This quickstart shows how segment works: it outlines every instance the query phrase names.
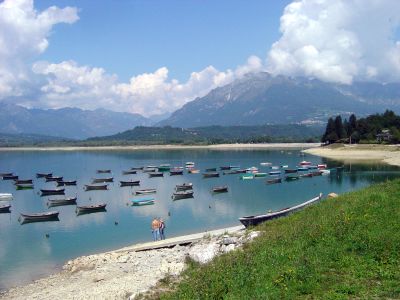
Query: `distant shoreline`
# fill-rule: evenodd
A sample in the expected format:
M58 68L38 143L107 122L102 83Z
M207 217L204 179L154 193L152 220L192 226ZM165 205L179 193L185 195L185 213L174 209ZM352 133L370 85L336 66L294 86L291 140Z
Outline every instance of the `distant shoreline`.
M331 146L311 148L304 150L304 152L310 154L335 160L346 162L352 162L356 161L363 162L372 162L376 161L385 163L396 166L400 166L400 145L391 145L369 144L345 145L335 145L331 145Z
M253 150L276 149L305 149L319 147L321 143L266 143L264 144L227 144L205 145L152 145L118 146L84 146L46 147L0 147L0 151L4 152L9 151L122 151L151 150L195 150L199 149L220 150Z

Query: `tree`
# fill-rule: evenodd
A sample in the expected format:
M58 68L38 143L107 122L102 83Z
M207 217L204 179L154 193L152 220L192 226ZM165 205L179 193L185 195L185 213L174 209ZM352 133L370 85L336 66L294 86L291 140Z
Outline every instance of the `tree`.
M321 140L324 143L332 143L336 141L338 139L337 136L335 128L335 121L332 119L334 118L329 118L327 124L325 132Z
M335 119L334 123L335 125L335 131L337 136L339 140L346 138L347 136L346 132L343 125L341 116L339 114Z

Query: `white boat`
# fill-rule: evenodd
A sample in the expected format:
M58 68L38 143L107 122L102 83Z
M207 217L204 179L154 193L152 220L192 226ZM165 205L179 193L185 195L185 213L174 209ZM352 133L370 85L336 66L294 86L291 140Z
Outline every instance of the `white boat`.
M260 165L263 166L270 166L273 164L269 162L261 162Z
M321 169L318 171L322 174L320 175L329 175L331 173L329 169Z
M0 200L12 200L13 196L11 193L0 193Z

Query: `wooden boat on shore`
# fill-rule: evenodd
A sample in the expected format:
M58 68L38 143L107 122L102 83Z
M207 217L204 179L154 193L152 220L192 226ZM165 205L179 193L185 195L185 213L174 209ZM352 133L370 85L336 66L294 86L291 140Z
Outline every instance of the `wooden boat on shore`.
M21 224L33 222L52 221L59 221L58 217L59 213L58 211L52 211L50 212L33 213L29 214L25 213L20 213L20 217L19 220L21 223Z
M76 213L77 215L93 213L98 212L102 212L106 211L106 204L99 204L97 205L81 206L77 206L76 209Z
M183 175L183 170L171 170L170 172L170 176Z
M67 181L63 180L61 181L57 181L57 186L75 186L77 185L77 181L76 180L74 181Z
M191 190L186 190L188 191L178 191L174 192L172 196L173 200L178 200L182 199L193 198L193 193L195 193Z
M85 191L98 190L107 190L108 188L108 186L106 185L85 185L84 187Z
M208 178L219 177L219 173L217 172L210 172L208 173L203 173L202 176L203 174L203 178Z
M19 190L25 190L34 189L34 185L32 184L16 184L16 189Z
M141 198L138 198L130 200L132 201L132 205L135 206L151 205L155 203L155 201L154 197L145 197Z
M6 180L18 180L18 176L16 175L5 175L1 177L3 178L1 179Z
M120 181L120 187L133 186L139 186L140 184L140 180L136 180L134 181Z
M265 182L268 184L273 184L282 183L282 179L280 178L272 178L274 179L269 179Z
M8 205L0 205L0 213L10 213L10 211L11 205L7 204Z
M122 174L125 175L130 175L137 174L137 171L135 170L129 170L125 171L122 171Z
M41 193L41 196L56 195L64 195L65 193L65 189L40 189Z
M48 200L47 204L49 208L50 207L62 206L71 205L76 205L77 197L72 197L74 198L56 199Z
M156 193L156 189L150 188L151 189L146 189L138 190L134 193L137 195L153 194Z
M95 178L92 180L92 184L98 183L113 182L114 178L113 180L113 177L108 177L110 178Z
M184 184L176 185L175 190L177 191L181 191L192 190L193 188L193 183L182 183Z
M95 172L99 174L106 173L111 173L111 170L109 169L100 169Z
M260 215L248 216L243 217L239 218L239 221L246 227L251 226L255 226L263 222L277 218L282 217L299 210L305 207L315 203L321 200L322 198L322 194L320 194L320 195L312 199L295 206L283 209L278 211Z
M32 179L20 180L22 179L19 179L15 180L14 184L16 185L21 184L33 184L33 180Z
M164 173L160 172L150 172L149 174L149 178L158 177L163 177L164 175Z
M228 192L228 186L216 186L218 187L213 187L212 190L213 193L224 193Z
M43 178L50 177L54 174L50 173L36 173L36 177L39 178Z
M0 193L0 202L1 200L6 201L8 201L13 199L13 195L10 193Z

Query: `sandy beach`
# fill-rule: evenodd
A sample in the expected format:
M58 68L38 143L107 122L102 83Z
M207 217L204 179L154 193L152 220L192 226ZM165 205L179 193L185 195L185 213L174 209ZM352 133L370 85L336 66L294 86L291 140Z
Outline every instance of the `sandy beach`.
M178 276L185 268L185 261L189 258L200 263L207 263L217 255L231 251L249 242L258 236L259 232L245 230L243 225L173 238L161 241L139 244L108 252L80 257L67 262L63 267L62 271L53 275L37 280L30 284L13 288L0 294L0 299L129 299L133 299L136 295L145 293L157 287L158 281L167 276Z
M125 151L148 150L195 150L199 149L220 150L251 150L284 149L305 149L319 147L321 143L267 143L263 144L227 144L205 145L149 145L127 146L104 146L94 147L90 146L86 147L14 147L0 147L0 151Z
M375 145L333 145L329 146L312 148L304 150L305 153L328 158L345 162L359 161L362 162L383 162L392 165L400 166L400 145Z

